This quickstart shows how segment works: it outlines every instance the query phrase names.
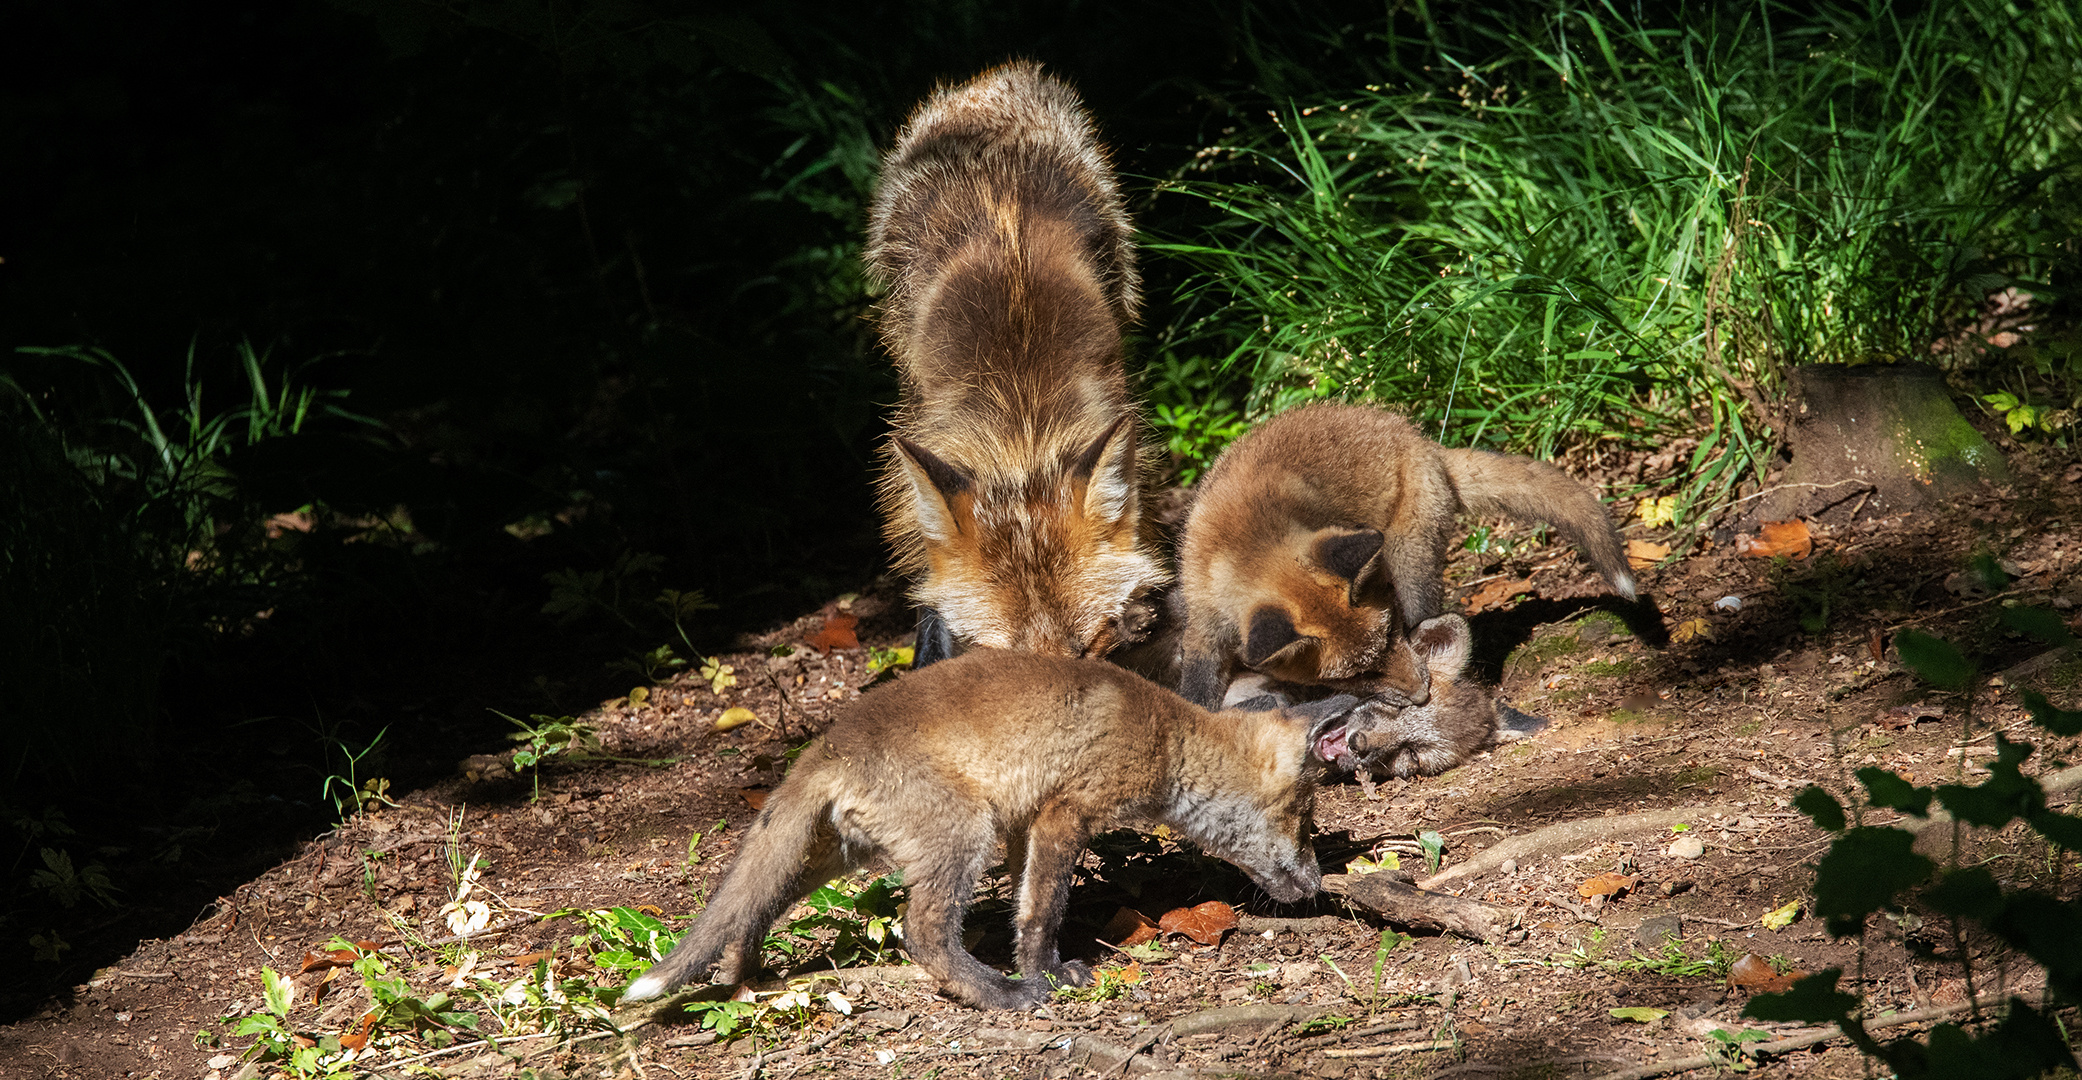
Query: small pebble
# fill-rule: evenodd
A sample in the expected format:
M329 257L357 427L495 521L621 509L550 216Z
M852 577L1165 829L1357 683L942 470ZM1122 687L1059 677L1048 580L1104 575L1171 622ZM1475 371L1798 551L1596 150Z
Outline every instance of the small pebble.
M1686 835L1678 838L1670 844L1666 852L1669 856L1684 859L1697 859L1704 854L1705 846L1702 840L1696 836Z

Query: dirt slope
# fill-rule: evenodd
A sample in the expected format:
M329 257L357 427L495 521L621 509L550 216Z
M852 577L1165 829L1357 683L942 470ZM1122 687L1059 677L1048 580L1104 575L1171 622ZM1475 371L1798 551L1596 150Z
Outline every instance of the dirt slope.
M2019 455L2016 488L1956 506L1948 516L1884 519L1813 537L1814 551L1786 566L1739 554L1736 537L1642 576L1661 612L1615 610L1575 554L1531 545L1507 556L1461 553L1452 571L1482 647L1479 670L1517 708L1552 719L1547 730L1435 779L1332 786L1317 809L1327 863L1392 851L1423 876L1419 831L1442 834L1448 868L1500 840L1556 823L1663 808L1697 808L1683 832L1609 830L1454 883L1452 891L1514 908L1523 934L1488 944L1421 935L1380 954L1383 925L1327 899L1282 909L1254 897L1241 876L1157 843L1115 843L1075 892L1068 942L1098 963L1126 960L1092 938L1124 905L1150 916L1212 899L1236 902L1243 924L1211 946L1172 937L1099 1000L1058 999L1038 1015L976 1013L945 1002L905 967L839 971L793 1012L768 993L747 1036L718 1041L695 1020L647 1026L636 1038L513 1039L498 1053L472 1036L439 1053L437 1027L381 1024L354 1075L791 1077L1174 1075L1588 1076L1701 1053L1714 1026L1735 1027L1746 993L1728 988L1725 964L1748 952L1798 969L1844 966L1877 1013L1960 1001L1965 991L1948 934L1916 917L1874 920L1863 956L1806 916L1773 931L1759 917L1808 897L1812 863L1829 844L1787 801L1811 781L1841 793L1851 770L1876 763L1927 783L1977 769L1998 729L2041 745L2035 762L2076 761L2074 744L2030 736L2014 692L2021 682L2075 708L2082 662L2029 665L2042 649L1995 627L1992 614L2013 600L2053 607L2073 622L2082 599L2082 467L2063 457ZM266 1012L261 968L287 973L296 990L282 1026L308 1037L358 1033L372 997L350 969L295 972L334 935L381 944L396 995L425 1002L451 983L508 990L501 1007L463 1001L484 1033L600 1030L579 1006L529 994L530 973L616 986L578 919L549 912L648 906L679 927L716 880L787 749L820 727L867 682L868 647L803 648L838 615L854 615L865 646L900 645L904 627L886 582L726 654L734 687L692 673L584 715L609 755L670 763L550 760L535 787L478 759L455 779L361 814L203 914L187 934L149 943L33 1018L0 1030L0 1077L226 1077L279 1074L282 1064L242 1061L238 1021ZM1895 663L1892 634L1912 625L1986 657L1962 754L1962 697L1926 691ZM2050 883L2057 868L2044 843L2018 831L1975 839L1972 854L2013 883ZM489 929L457 942L443 909L456 895L456 863L475 857ZM1971 941L1979 986L2027 991L2043 977L1990 941ZM1864 1075L1855 1054L1834 1043L1766 1065L1771 1077ZM1010 947L1002 913L982 904L978 954L1003 964ZM1976 552L1993 556L2014 580L1994 593L1965 569ZM1623 896L1587 900L1579 886L1607 872L1634 879ZM715 720L729 707L750 708L757 720L718 734ZM1643 1023L1611 1012L1636 1006L1663 1012Z

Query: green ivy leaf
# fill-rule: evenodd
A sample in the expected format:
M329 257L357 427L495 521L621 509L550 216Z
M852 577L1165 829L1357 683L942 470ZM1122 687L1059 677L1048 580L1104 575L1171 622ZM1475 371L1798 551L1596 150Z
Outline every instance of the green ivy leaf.
M1929 879L1935 864L1912 850L1914 835L1895 828L1861 827L1849 830L1837 839L1816 870L1814 913L1825 918L1830 933L1838 937L1857 932L1867 915L1892 905L1896 893Z
M2028 635L2050 646L2058 647L2073 643L2076 639L2057 612L2047 608L2032 606L2019 606L2002 609L1999 619L2006 628Z
M2044 792L2036 780L2022 775L2018 767L2035 750L2031 744L2011 741L1996 733L1998 757L1989 763L1990 777L1978 786L1944 785L1936 789L1937 797L1954 816L1967 823L1988 828L1998 828L2019 817L2028 818L2045 808Z
M2057 735L2070 737L2082 734L2082 710L2070 711L2057 708L2043 695L2031 689L2027 688L2020 691L2020 695L2036 724Z
M1834 796L1817 786L1811 785L1795 796L1792 804L1795 808L1808 815L1818 827L1830 831L1843 831L1847 826L1847 819L1842 805Z
M1843 971L1839 968L1829 968L1798 980L1786 992L1759 994L1751 998L1743 1012L1743 1016L1769 1022L1798 1022L1821 1023L1846 1020L1860 1001L1857 997L1834 989Z
M2046 1015L2038 1013L2020 999L2011 998L2008 1015L1995 1029L1976 1040L1952 1024L1940 1025L1930 1033L1927 1057L1928 1076L1972 1078L1978 1080L2026 1080L2063 1067L2076 1069L2076 1060L2057 1025Z
M1896 647L1902 662L1926 682L1943 689L1962 690L1969 684L1973 671L1972 667L1956 648L1942 639L1913 630L1902 630L1896 637Z
M1933 788L1914 786L1894 772L1874 766L1868 766L1857 771L1856 776L1866 788L1872 806L1896 809L1917 817L1927 817L1929 805L1934 794Z
M1940 881L1922 894L1924 900L1941 913L1962 916L1985 922L2002 911L2003 899L2000 887L1986 867L1970 867L1946 871Z

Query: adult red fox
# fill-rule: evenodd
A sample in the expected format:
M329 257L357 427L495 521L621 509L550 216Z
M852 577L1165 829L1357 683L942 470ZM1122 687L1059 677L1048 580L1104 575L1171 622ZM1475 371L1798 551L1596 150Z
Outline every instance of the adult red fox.
M880 333L898 368L903 392L879 483L885 534L921 608L918 664L929 663L966 644L1070 656L1102 656L1121 640L1120 620L1130 603L1169 578L1141 534L1140 430L1123 371L1123 329L1136 315L1139 287L1130 225L1108 160L1074 91L1029 61L996 68L963 85L939 89L913 113L884 162L868 231L867 270L888 292L880 311Z
M904 947L951 998L983 1008L1025 1008L1047 998L1056 983L1083 985L1091 978L1084 964L1060 960L1056 939L1074 869L1090 836L1123 823L1161 823L1242 869L1273 898L1288 903L1314 894L1321 880L1308 833L1319 747L1342 746L1341 718L1357 701L1347 696L1262 714L1210 713L1131 673L1098 661L977 649L866 694L802 755L782 785L771 794L707 909L671 953L629 986L625 1000L652 998L719 968L720 981L737 983L757 969L766 930L789 906L821 885L879 855L901 868L910 891ZM1017 891L1016 956L1022 979L1014 982L976 960L961 947L963 916L1001 838Z
M1238 672L1249 668L1291 683L1321 684L1358 694L1382 694L1387 705L1423 705L1428 699L1434 666L1411 644L1439 627L1444 594L1443 569L1457 514L1462 509L1548 522L1582 547L1616 592L1632 600L1636 591L1618 536L1599 502L1585 487L1551 466L1518 456L1442 447L1420 436L1402 417L1376 408L1325 403L1298 408L1266 422L1226 449L1201 484L1180 545L1180 587L1187 611L1180 680L1181 694L1203 705L1218 705Z

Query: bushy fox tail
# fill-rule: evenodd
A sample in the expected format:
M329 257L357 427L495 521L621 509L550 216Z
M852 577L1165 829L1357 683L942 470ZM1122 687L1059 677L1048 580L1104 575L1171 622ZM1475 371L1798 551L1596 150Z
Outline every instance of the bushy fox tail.
M1636 587L1620 538L1601 504L1585 486L1551 465L1523 457L1475 450L1448 448L1442 455L1452 482L1464 507L1477 514L1502 514L1516 519L1549 523L1578 545L1617 593L1630 600L1636 597Z
M765 933L788 907L824 882L845 872L836 832L828 822L829 799L806 797L808 792L784 789L775 792L748 834L737 857L709 905L675 948L628 987L622 1001L649 1000L708 975L711 969L722 964L721 981L735 984L758 969Z
M881 325L885 342L901 365L912 355L909 347L950 264L993 255L973 250L978 244L999 248L1024 244L1020 231L1041 222L1068 227L1116 319L1131 321L1140 302L1130 225L1110 164L1074 91L1029 60L1005 64L959 86L941 87L913 113L884 162L869 226L867 260L870 273L890 289Z

